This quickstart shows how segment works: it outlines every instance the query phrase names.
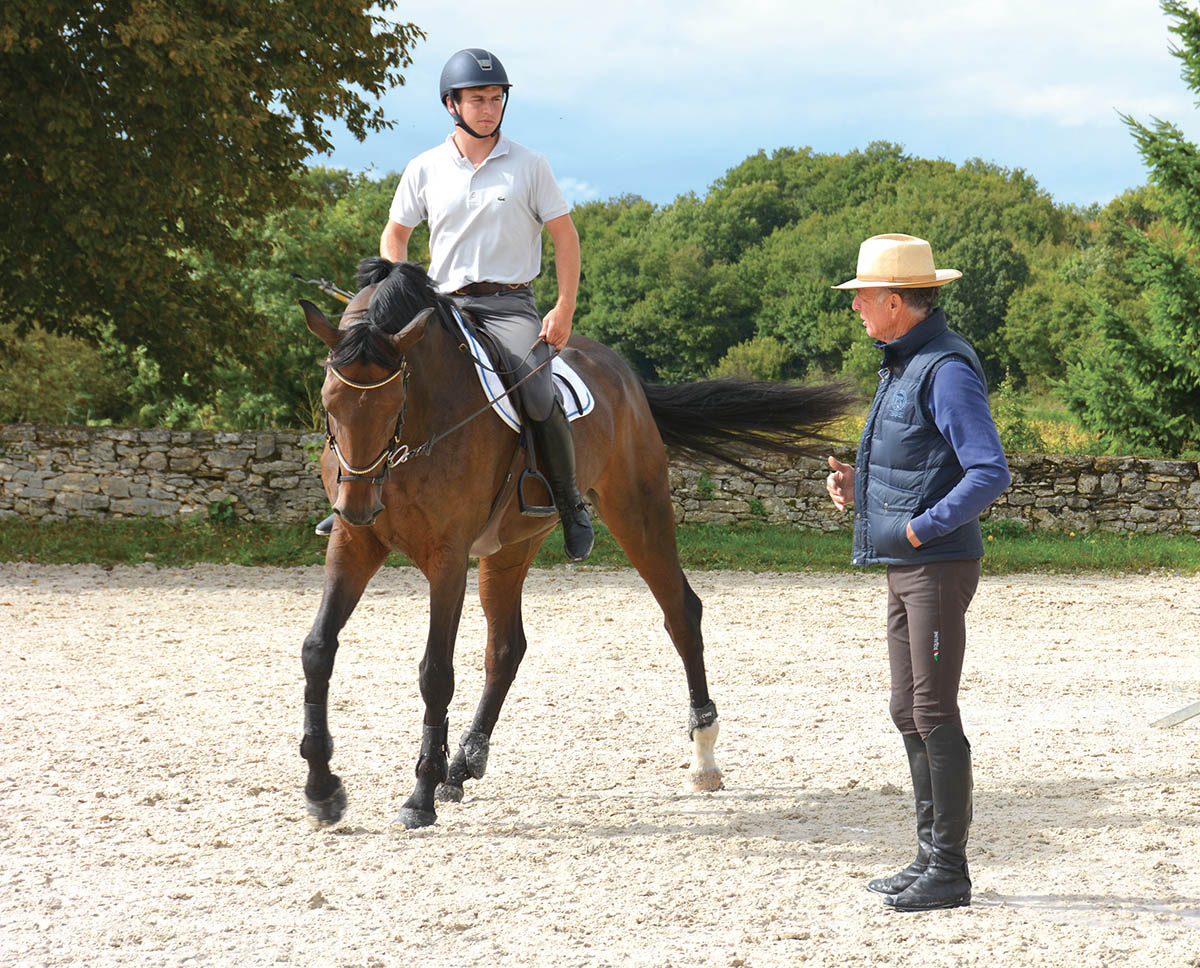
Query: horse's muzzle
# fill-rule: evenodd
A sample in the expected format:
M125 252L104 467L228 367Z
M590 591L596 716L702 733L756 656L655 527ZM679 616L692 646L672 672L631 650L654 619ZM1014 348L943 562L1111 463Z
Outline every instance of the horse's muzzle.
M348 524L357 527L371 526L385 508L380 494L381 488L375 487L364 489L367 493L356 500L346 495L346 488L342 486L339 490L338 500L333 507L334 512ZM360 499L369 496L367 500Z

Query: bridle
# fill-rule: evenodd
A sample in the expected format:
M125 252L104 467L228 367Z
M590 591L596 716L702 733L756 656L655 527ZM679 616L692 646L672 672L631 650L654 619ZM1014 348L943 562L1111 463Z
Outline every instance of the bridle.
M326 443L338 462L339 467L337 479L338 485L344 481L362 481L377 485L385 480L391 467L407 461L410 455L410 448L401 441L408 401L408 381L410 373L406 358L401 357L401 366L389 376L376 383L362 384L349 380L336 367L328 366L329 371L346 386L364 391L377 389L389 384L398 378L402 379L404 397L391 440L373 462L363 467L356 467L348 462L341 453L330 425L329 414L325 410ZM381 467L379 473L372 476L371 472Z

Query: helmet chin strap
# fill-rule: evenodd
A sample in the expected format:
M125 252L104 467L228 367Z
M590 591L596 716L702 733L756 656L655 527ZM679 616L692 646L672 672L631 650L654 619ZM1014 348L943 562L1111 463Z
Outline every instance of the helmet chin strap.
M456 102L453 92L449 97L449 109L456 124L471 136L480 140L497 136L500 132L504 114L506 110L509 92L505 89L501 118L494 131L489 135L480 134L468 126L458 111Z

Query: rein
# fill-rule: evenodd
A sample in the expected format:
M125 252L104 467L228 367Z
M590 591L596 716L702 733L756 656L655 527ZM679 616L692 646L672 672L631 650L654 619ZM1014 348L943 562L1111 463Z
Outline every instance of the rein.
M413 456L429 456L434 445L489 409L499 400L510 395L541 369L553 361L553 354L498 396L487 400L485 404L446 430L434 433L425 442L414 448L401 442L408 401L408 380L411 372L406 359L402 358L401 366L384 380L371 384L359 384L351 381L331 365L329 369L339 381L352 388L363 390L379 389L398 378L403 378L404 401L401 407L392 439L375 460L364 467L355 467L347 462L339 449L330 424L328 411L325 412L326 442L339 464L337 483L344 481L363 481L380 485L386 478L391 467L405 463ZM382 464L384 468L373 477L370 473Z

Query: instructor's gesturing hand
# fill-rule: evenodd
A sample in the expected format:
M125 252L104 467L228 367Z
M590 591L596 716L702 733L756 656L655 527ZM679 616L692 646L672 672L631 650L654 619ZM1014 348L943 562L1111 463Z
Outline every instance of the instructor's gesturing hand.
M830 455L828 462L832 470L826 481L827 490L833 502L839 511L843 511L849 506L853 504L854 496L854 469L852 465L841 462Z

